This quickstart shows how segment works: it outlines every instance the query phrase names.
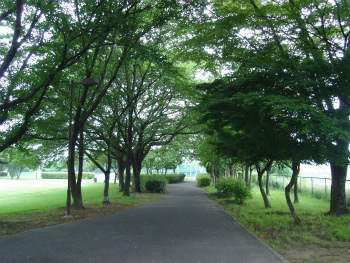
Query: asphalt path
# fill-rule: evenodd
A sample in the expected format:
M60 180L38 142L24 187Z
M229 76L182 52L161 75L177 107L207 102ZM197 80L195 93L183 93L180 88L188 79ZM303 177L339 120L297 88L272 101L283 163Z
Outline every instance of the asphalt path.
M195 182L186 182L181 184L169 185L167 195L159 201L105 216L64 224L0 238L0 262L19 262L24 263L35 262L39 263L50 262L59 263L102 262L173 263L192 263L196 262L219 263L225 262L230 263L274 263L289 262L256 238L235 222L231 216L202 190L196 187Z

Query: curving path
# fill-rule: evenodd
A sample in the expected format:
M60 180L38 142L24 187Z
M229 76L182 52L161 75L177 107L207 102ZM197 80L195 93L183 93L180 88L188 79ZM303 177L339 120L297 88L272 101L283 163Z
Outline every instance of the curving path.
M169 185L167 195L161 200L139 207L109 215L81 221L65 224L0 238L0 262L53 262L57 263L100 262L175 263L193 263L197 262L218 263L226 262L233 263L272 263L289 262L269 248L264 245L240 226L214 201L202 190L196 187L195 182L186 182L181 184Z

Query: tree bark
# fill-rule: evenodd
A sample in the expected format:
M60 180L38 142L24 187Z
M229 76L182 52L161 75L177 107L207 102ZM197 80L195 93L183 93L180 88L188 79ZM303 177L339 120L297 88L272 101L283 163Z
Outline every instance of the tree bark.
M110 172L108 172L108 168L105 174L105 179L104 194L103 203L110 203L109 200L109 186Z
M118 160L118 171L119 187L119 192L123 192L124 186L124 176L125 164L124 160Z
M259 173L258 171L258 178L259 188L264 201L265 208L271 208L271 206L268 199L264 189L263 187L262 180L263 173Z
M73 196L74 204L73 204L75 208L76 209L82 209L84 208L83 204L82 197L81 185L83 172L84 148L84 144L83 127L81 127L79 131L79 136L78 155L79 153L78 162L78 173L76 185L77 185L76 190L77 195L75 199Z
M245 180L247 187L249 183L249 167L250 166L246 165L245 170Z
M266 195L270 195L270 187L269 183L270 177L270 172L271 168L270 170L271 166L270 168L266 170Z
M285 194L286 200L292 216L296 225L301 223L301 221L297 214L291 201L290 195L290 191L293 186L297 180L299 172L300 172L300 163L293 162L292 165L292 169L293 171L290 183L285 187Z
M129 110L128 115L128 119L127 134L126 139L127 137L126 148L127 146L126 166L126 174L125 183L123 191L123 196L130 196L130 186L131 172L132 152L132 144L133 138L132 129L133 119L132 121L133 115L133 109L132 106ZM128 101L130 100L128 97Z
M299 173L298 173L295 179L294 186L294 203L299 203L299 198L298 193L299 189L298 188L299 186L298 181Z
M137 193L141 193L140 180L141 165L142 164L134 162L136 163L133 163L133 176L134 178L133 191Z
M345 186L347 174L347 166L341 166L333 164L331 164L331 171L332 179L331 192L330 211L326 214L333 214L337 215L344 214L349 214L350 212L349 208L347 206L346 191Z
M251 165L250 167L249 172L249 188L253 187L252 186L252 173L253 169Z
M259 164L256 165L256 169L258 173L258 182L260 191L264 201L265 208L271 208L271 206L268 199L264 189L263 186L262 181L262 177L265 171L270 168L273 162L274 161L271 160L267 161L264 168L262 170L259 165Z
M110 149L108 149L108 157L107 155L108 160L107 167L105 171L104 170L105 179L104 194L103 203L109 203L109 185L110 173L112 165L112 160L110 154L109 155Z

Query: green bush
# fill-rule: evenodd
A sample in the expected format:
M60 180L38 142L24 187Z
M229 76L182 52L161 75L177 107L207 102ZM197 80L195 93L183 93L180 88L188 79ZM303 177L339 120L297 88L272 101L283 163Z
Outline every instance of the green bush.
M236 203L238 204L242 204L246 199L252 196L250 189L242 179L238 178L238 179L231 177L223 177L218 179L216 183L216 187L218 191L219 196L223 197L224 198L234 198Z
M166 191L168 182L165 176L159 175L141 175L140 177L140 181L141 187L145 189L146 191L154 193L162 193Z
M165 174L166 180L167 178L168 183L172 184L173 183L178 183L183 182L186 176L185 174L167 174L166 176Z
M7 172L0 172L0 177L7 177Z
M205 173L207 174L199 174L196 176L196 180L197 186L202 187L210 186L212 180L209 174Z
M68 173L66 172L42 172L41 175L42 179L67 179L68 177ZM83 173L83 179L88 178L86 179L90 179L94 178L95 174L93 173ZM77 173L76 174L77 176Z

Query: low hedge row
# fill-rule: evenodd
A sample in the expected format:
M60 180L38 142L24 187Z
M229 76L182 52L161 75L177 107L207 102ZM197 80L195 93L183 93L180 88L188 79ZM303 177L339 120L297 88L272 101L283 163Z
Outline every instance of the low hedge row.
M7 172L0 172L0 177L7 177Z
M66 172L42 172L41 175L42 179L68 179L68 173ZM83 179L90 179L94 178L95 174L93 173L83 173Z
M169 183L178 183L183 182L186 175L184 174L177 174L157 175L153 175L141 174L140 177L140 183L142 188L147 191L151 192L162 193L166 191L168 182Z
M165 176L168 181L168 183L172 184L173 183L178 183L183 182L186 176L186 174L169 174L165 175Z

